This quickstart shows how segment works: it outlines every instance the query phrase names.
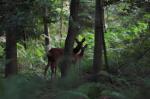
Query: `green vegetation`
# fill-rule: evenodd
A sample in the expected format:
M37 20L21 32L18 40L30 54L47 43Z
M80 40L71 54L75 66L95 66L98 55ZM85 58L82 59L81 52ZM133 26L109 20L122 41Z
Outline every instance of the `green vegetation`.
M85 37L86 41L83 43L88 45L85 50L83 58L76 64L71 65L71 68L68 69L68 73L66 77L61 78L61 71L59 67L57 71L56 78L51 79L51 73L50 68L46 77L44 77L44 69L48 62L45 43L45 38L47 35L43 33L44 29L43 28L44 20L43 22L44 12L43 10L46 6L48 10L48 15L47 22L49 30L50 40L50 46L53 48L63 48L65 45L65 40L67 35L69 24L69 0L25 0L26 2L21 6L17 6L15 10L18 13L14 14L9 12L5 13L5 18L2 22L1 20L4 16L0 14L0 82L0 99L69 99L148 99L150 96L150 27L150 20L149 7L150 2L145 0L142 1L138 0L104 0L106 1L110 1L104 10L105 12L105 39L107 54L109 70L106 70L106 65L105 60L103 57L102 68L98 74L98 78L96 82L93 82L93 68L94 36L94 14L95 2L88 0L80 0L79 23L71 23L76 26L80 25L79 26L78 37L80 40ZM10 61L5 59L6 55L5 51L6 49L6 42L1 40L5 38L5 34L9 27L14 26L14 24L18 24L19 27L21 27L16 37L17 41L17 54L18 74L4 79L5 71L5 65ZM6 10L7 5L0 7L1 8ZM22 31L26 32L25 40ZM6 0L1 0L9 3L13 3ZM15 35L15 31L11 32ZM4 12L0 10L0 13Z

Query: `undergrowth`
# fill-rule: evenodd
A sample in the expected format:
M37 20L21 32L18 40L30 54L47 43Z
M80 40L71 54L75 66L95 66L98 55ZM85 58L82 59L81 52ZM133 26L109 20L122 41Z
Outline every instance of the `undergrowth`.
M29 40L27 43L28 48L26 50L21 42L17 43L18 54L19 74L11 78L5 79L0 75L0 99L58 99L104 99L100 97L105 97L107 96L112 98L110 99L148 99L150 96L150 81L149 58L150 52L144 49L149 49L149 43L146 41L142 42L136 42L132 47L132 42L122 49L112 48L108 49L109 64L110 68L110 73L101 71L98 82L91 82L91 79L87 79L91 77L92 70L92 50L91 46L86 50L84 59L72 68L71 69L66 78L62 79L59 77L53 80L50 79L50 69L46 79L43 76L44 67L47 63L47 58L46 58L44 45L42 42L34 40ZM1 44L0 49L0 74L4 74L4 66L5 62L4 49ZM139 52L139 43L142 47L143 46ZM141 41L145 39L139 38ZM137 59L139 55L140 59ZM58 76L60 73L58 70ZM109 81L111 77L111 82ZM143 53L146 51L146 54Z

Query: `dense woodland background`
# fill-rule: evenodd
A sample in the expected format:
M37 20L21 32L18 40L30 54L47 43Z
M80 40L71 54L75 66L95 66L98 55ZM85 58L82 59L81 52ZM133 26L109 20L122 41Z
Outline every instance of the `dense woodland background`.
M150 0L0 0L0 99L74 99L150 99ZM63 55L62 60L57 67L56 77L52 79L50 67L45 77L44 74L44 70L48 62L48 53L51 48L63 48ZM85 38L83 45L88 45L80 56L80 60L74 64L71 59L73 58L72 54L76 46L75 39L82 40Z

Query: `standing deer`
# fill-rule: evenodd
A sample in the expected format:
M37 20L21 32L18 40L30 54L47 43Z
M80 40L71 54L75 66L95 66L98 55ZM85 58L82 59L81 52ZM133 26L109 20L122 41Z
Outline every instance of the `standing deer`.
M47 56L48 58L48 63L45 68L44 75L45 77L47 72L47 71L50 66L51 72L51 79L53 76L53 74L56 75L57 65L59 61L62 57L64 53L64 49L62 48L51 48L48 52ZM73 49L73 53L72 54L76 62L78 59L78 57L83 56L82 53L83 55L82 51L83 52L82 50L86 48L84 47L82 47L85 40L85 38L84 38L80 41L77 39L75 39L75 40L77 44L77 46Z

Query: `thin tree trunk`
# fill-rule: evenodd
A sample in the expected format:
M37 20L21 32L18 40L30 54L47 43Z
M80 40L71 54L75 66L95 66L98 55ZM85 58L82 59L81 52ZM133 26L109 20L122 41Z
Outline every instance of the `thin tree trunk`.
M61 6L60 19L60 28L59 32L60 36L60 47L61 45L62 33L63 21L63 0L61 2Z
M104 33L103 35L103 45L104 55L105 67L106 65L106 69L109 73L109 68L107 55L107 51L106 47Z
M105 34L106 30L105 25L105 19L104 8L103 9L103 15L102 13L103 17L103 31L102 36L103 44L104 58L105 64L105 68L108 73L110 72L109 64L108 64L107 51L105 40ZM112 79L109 75L108 80L111 82L109 83L113 83ZM104 5L102 6L104 7Z
M104 15L103 10L103 0L96 0L96 7L95 22L95 41L94 52L93 67L94 81L97 81L98 77L98 74L101 68L102 64L102 51L103 35L104 30L102 29L104 29L103 26L103 13Z
M73 50L73 46L76 35L78 31L78 26L77 28L78 24L77 26L78 22L77 24L78 15L79 1L81 0L71 0L70 9L69 25L68 34L66 38L64 52L64 57L63 61L61 65L61 75L62 77L66 76L67 72L68 69L71 64L71 58Z
M5 77L11 76L15 74L17 74L17 53L16 38L16 30L14 29L9 29L11 30L7 31L6 36L6 60L5 73Z
M50 44L49 39L49 35L48 31L49 33L48 28L48 10L46 6L44 9L44 15L43 19L44 25L44 33L46 37L45 36L45 40L46 52L48 51L49 44Z
M25 30L23 30L23 45L25 49L27 49L27 45L26 42L27 38Z
M109 68L107 56L107 50L105 40L105 30L106 32L105 27L105 21L104 8L102 12L104 13L102 13L103 17L103 34L102 32L103 45L104 56L105 66L106 69L109 73Z

